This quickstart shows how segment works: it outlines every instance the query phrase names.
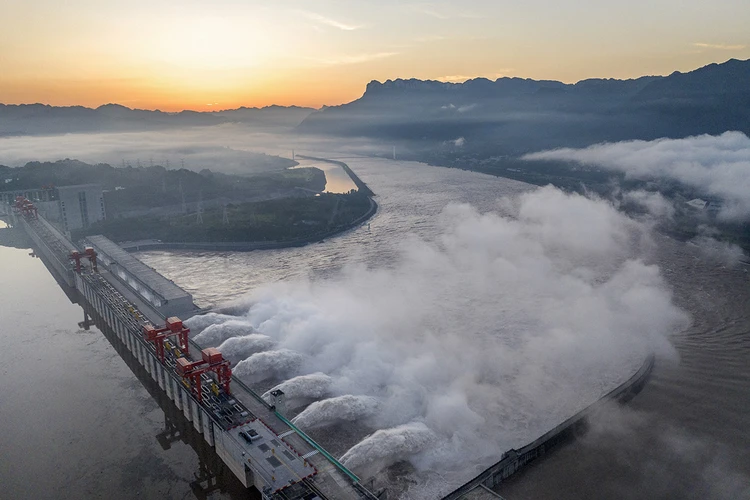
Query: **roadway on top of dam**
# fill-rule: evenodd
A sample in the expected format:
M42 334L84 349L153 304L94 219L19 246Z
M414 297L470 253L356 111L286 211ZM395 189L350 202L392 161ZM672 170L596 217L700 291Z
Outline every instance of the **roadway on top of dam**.
M237 463L243 463L245 454L251 456L262 452L268 464L255 464L262 469L271 467L269 476L273 476L274 490L294 482L301 482L324 497L343 498L375 497L358 484L358 478L345 469L320 447L295 428L255 393L235 378L233 396L249 405L248 411L238 407L238 402L221 395L218 407L210 395L206 394L206 403L210 406L209 410L216 413L217 421L233 436L236 446L228 452L236 455ZM137 333L138 342L142 342L153 352L153 345L143 341L141 334L142 326L147 323L161 325L165 318L124 283L104 269L94 273L91 264L85 263L80 277L101 299L103 303L95 307L108 307ZM62 260L66 249L75 248L62 234L46 231L46 221L42 218L31 218L17 221L28 231L44 239L55 238L48 247L40 249L46 258ZM252 428L259 437L270 435L266 440L273 446L268 446L265 442L252 444L239 434ZM234 409L248 416L249 420L238 422L234 420ZM175 369L171 351L167 350L166 366ZM283 498L292 493L293 489L286 488ZM200 348L193 341L194 353ZM284 471L288 471L293 475L289 476Z

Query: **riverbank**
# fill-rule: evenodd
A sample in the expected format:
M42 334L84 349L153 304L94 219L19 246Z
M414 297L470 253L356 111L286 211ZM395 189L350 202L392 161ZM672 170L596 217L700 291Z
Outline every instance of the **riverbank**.
M348 224L342 225L320 234L300 239L284 241L259 241L237 242L165 242L157 240L143 240L117 243L122 248L130 252L152 250L189 250L212 251L242 251L265 250L299 247L319 242L347 231L360 225L373 216L377 212L378 204L370 197L370 208L365 214Z
M243 251L266 250L300 247L310 244L319 242L338 235L359 226L368 220L377 212L378 206L373 197L374 193L356 174L348 165L342 162L320 158L298 155L301 158L330 163L340 166L349 176L357 187L358 192L367 196L369 203L369 208L364 214L347 223L338 225L324 232L295 239L278 241L241 241L237 242L227 241L199 242L170 242L153 239L119 242L120 246L127 251L168 250L221 251Z

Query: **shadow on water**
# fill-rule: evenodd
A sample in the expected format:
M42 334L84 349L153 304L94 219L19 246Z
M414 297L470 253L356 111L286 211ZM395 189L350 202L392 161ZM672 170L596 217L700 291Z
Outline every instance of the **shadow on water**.
M198 470L194 472L190 487L196 499L203 500L215 497L217 493L223 498L229 498L239 500L253 500L262 498L260 494L255 488L246 489L221 460L212 448L162 390L158 384L121 341L116 334L85 301L81 301L85 319L77 325L87 331L92 325L99 329L160 408L164 415L164 429L154 436L163 450L169 450L173 444L181 442L190 446L196 453L199 463Z

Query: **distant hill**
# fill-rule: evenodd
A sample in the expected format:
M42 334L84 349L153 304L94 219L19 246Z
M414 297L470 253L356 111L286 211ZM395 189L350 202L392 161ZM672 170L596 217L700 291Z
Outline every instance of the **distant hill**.
M648 76L629 80L591 79L572 84L516 78L501 78L494 81L479 78L460 83L400 79L369 83L362 97L350 103L321 110L310 114L297 128L299 132L351 136L361 136L422 146L464 138L459 143L463 149L480 155L501 154L515 155L534 150L564 146L585 146L595 142L684 136L705 133L715 134L730 130L739 130L750 134L750 61L732 60L719 64L714 64L686 73L676 72L666 77Z
M17 135L32 135L89 132L157 130L161 129L213 125L228 123L238 123L253 127L278 130L287 130L295 127L315 109L293 106L289 107L271 106L260 108L243 108L214 112L183 111L174 113L135 109L116 104L107 104L94 109L80 106L61 107L39 104L8 105L0 104L0 136Z

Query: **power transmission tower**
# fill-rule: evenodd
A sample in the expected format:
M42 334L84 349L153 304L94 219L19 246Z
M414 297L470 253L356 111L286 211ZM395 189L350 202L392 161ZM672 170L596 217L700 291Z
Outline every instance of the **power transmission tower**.
M202 190L199 194L199 199L197 209L197 222L200 226L201 225L203 224L202 211L203 213L202 200Z
M225 204L224 203L223 210L223 223L224 225L228 225L229 224L228 213L227 205Z
M186 205L184 192L182 184L182 180L180 178L179 183L179 185L182 203L182 212L183 214L187 213L187 209Z

